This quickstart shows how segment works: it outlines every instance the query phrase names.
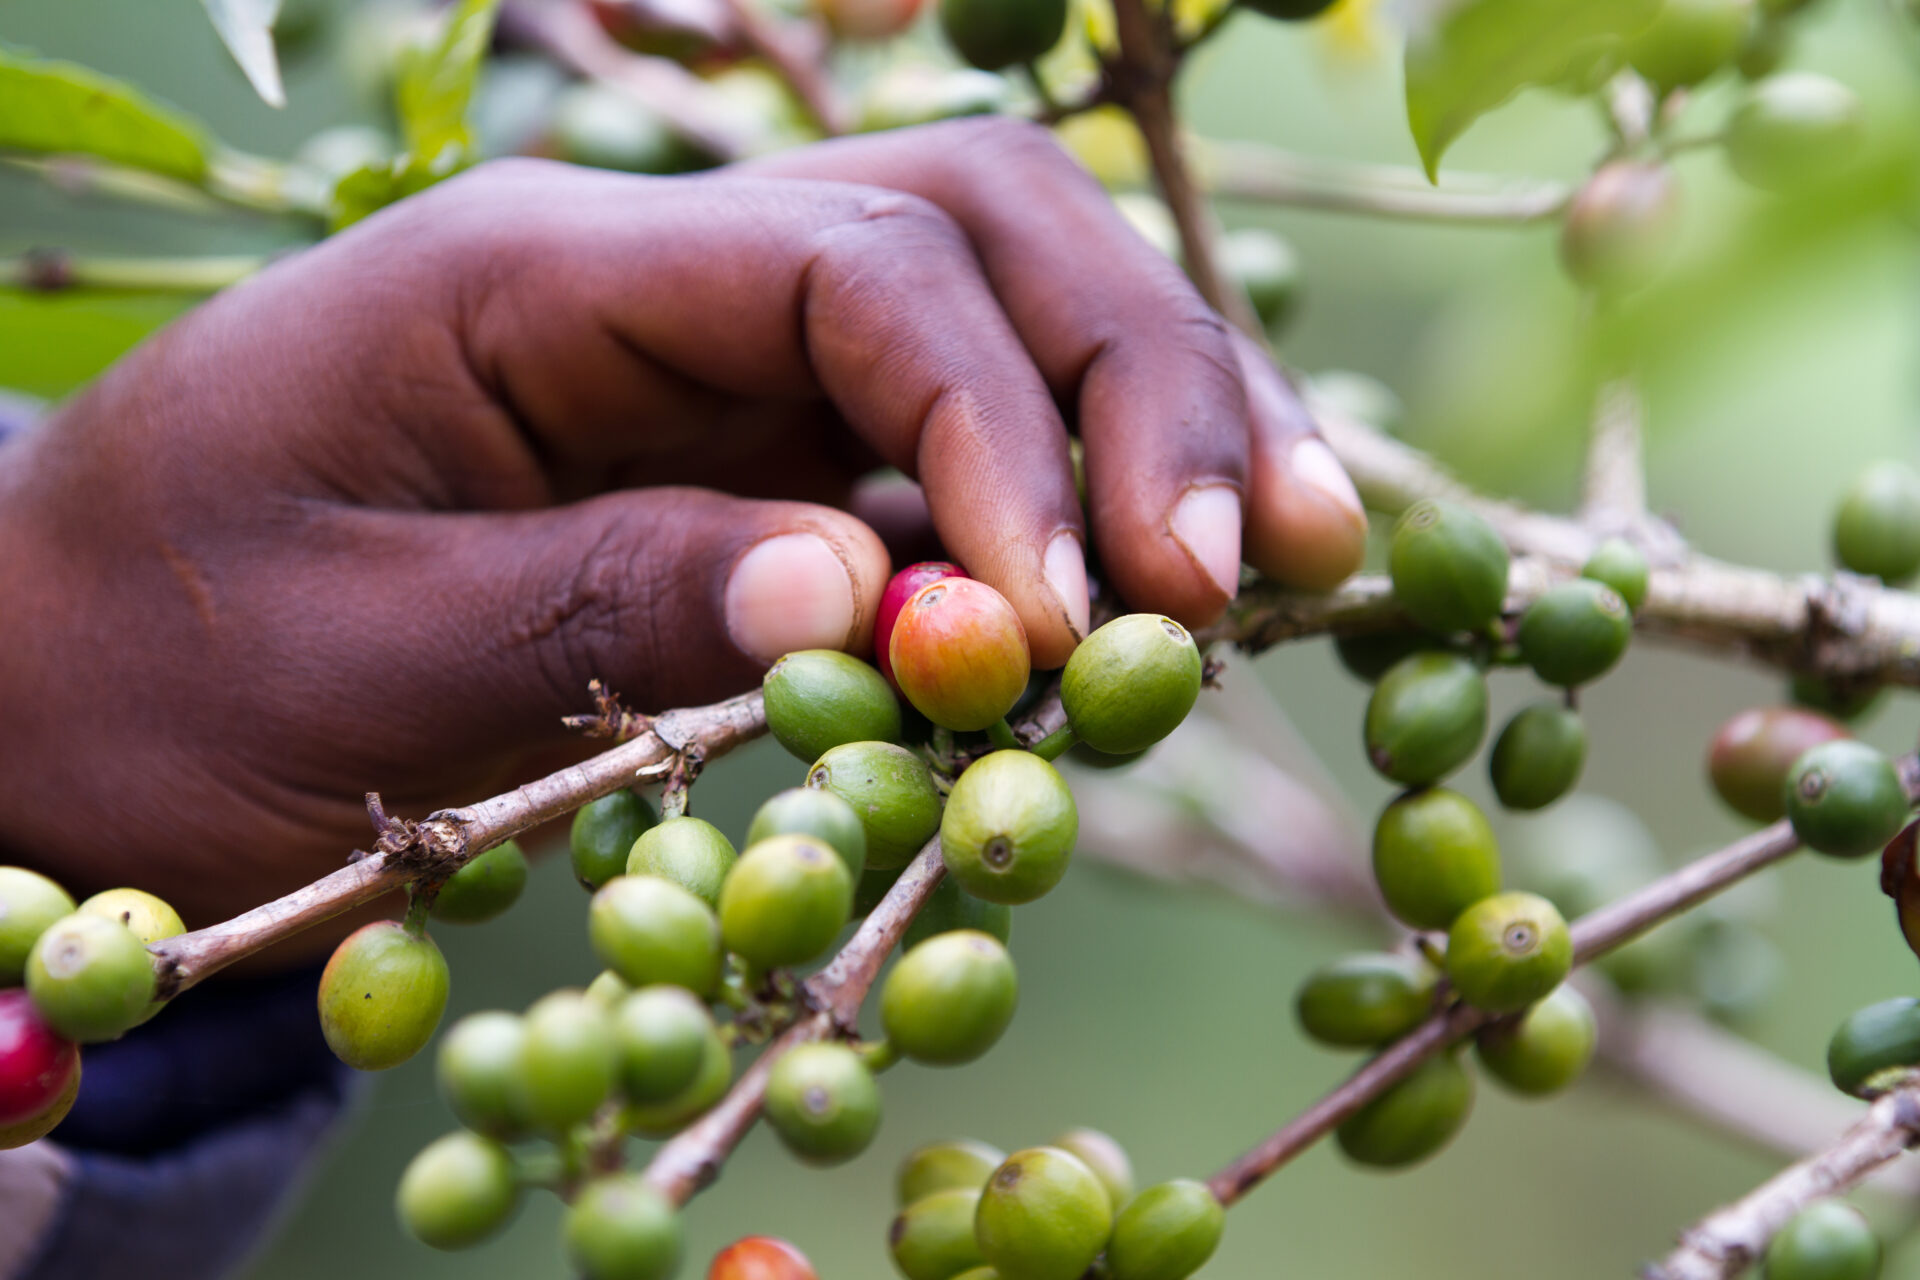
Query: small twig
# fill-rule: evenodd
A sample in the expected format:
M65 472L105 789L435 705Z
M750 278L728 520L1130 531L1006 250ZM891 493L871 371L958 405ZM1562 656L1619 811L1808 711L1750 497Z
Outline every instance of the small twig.
M626 707L618 694L609 689L599 678L590 680L589 692L595 703L594 713L563 717L563 725L590 738L606 738L625 742L648 731L653 723L650 717Z
M1579 518L1601 535L1634 533L1646 521L1647 503L1644 445L1644 409L1638 392L1630 379L1622 378L1605 383L1599 390L1592 419Z
M167 257L109 258L73 255L63 249L35 249L13 257L0 257L0 287L45 293L78 291L204 294L215 293L256 273L267 264L268 258L252 255L171 258Z
M747 47L760 56L791 89L823 132L830 136L846 133L851 123L851 114L831 76L824 57L828 44L824 31L817 24L778 21L762 11L755 0L722 0L722 4Z
M1570 187L1562 183L1526 179L1449 176L1447 188L1432 187L1418 170L1310 157L1260 144L1193 139L1199 185L1217 199L1378 216L1397 219L1470 225L1522 225L1558 218L1573 194Z

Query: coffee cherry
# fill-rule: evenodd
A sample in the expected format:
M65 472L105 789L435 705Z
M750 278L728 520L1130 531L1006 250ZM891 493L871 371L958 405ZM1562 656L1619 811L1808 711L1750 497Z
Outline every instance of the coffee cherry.
M12 1123L0 1123L0 1151L18 1148L39 1140L55 1130L71 1111L81 1083L82 1073L76 1060L76 1066L64 1090L43 1110Z
M758 968L767 969L803 963L823 954L851 917L853 882L845 864L828 844L807 836L777 836L749 847L725 882L720 899L720 922L724 945Z
M1333 6L1334 0L1237 0L1238 6L1272 18L1290 21L1301 21L1314 18Z
M1364 683L1374 684L1392 667L1410 655L1435 648L1435 642L1431 636L1408 631L1394 631L1350 636L1335 636L1334 643L1336 657L1348 672Z
M1198 648L1185 627L1161 615L1135 614L1113 620L1097 629L1076 648L1062 675L1061 701L1076 735L1089 747L1112 755L1143 751L1169 735L1190 713L1201 689L1203 667Z
M776 1135L793 1154L811 1165L833 1165L854 1158L869 1145L880 1124L881 1097L872 1073L853 1049L839 1043L813 1043L796 1046L777 1058L769 1075L765 1099L765 1114Z
M132 931L118 921L94 915L74 914L61 919L43 931L26 958L25 985L42 1017L58 1036L84 1044L115 1039L143 1020L154 997L155 979L151 956Z
M470 860L443 883L433 901L431 913L435 919L453 923L481 923L499 916L514 904L524 890L528 874L527 860L516 842L509 840Z
M624 873L634 843L659 820L647 799L631 791L621 790L594 801L577 811L571 827L570 842L571 861L576 880L589 891L596 890L615 877Z
M1364 951L1336 959L1310 974L1296 995L1296 1016L1307 1035L1324 1044L1337 1047L1372 1048L1397 1040L1424 1020L1434 1007L1433 995L1438 976L1432 965L1419 956Z
M0 987L18 986L23 982L27 956L34 943L46 928L75 911L75 901L58 884L44 876L20 867L0 866Z
M987 902L966 893L951 876L942 879L903 937L903 947L910 949L935 936L956 931L971 930L986 933L1004 943L1010 939L1012 918L1011 909L1003 904Z
M912 1202L892 1220L888 1235L888 1248L897 1269L909 1280L949 1280L958 1274L983 1265L985 1259L975 1238L974 1222L981 1191L980 1187L944 1189Z
M1795 705L1820 712L1842 722L1853 722L1864 716L1878 704L1883 688L1880 682L1829 678L1808 671L1793 674L1788 683L1788 698Z
M1299 303L1303 282L1298 254L1286 239L1264 228L1241 228L1219 237L1219 266L1251 302L1264 330L1271 333L1284 328Z
M1066 872L1078 831L1077 812L1069 788L1052 765L1027 751L1003 750L986 755L969 766L954 783L940 827L942 854L946 868L963 890L989 902L1017 905L1038 899L1058 884Z
M705 166L704 153L680 136L666 121L621 90L597 81L570 84L553 95L546 145L554 157L578 165L636 173L669 174Z
M360 1071L385 1070L409 1059L430 1041L446 1008L449 983L447 963L436 944L424 934L415 934L396 921L378 921L362 927L338 945L319 980L318 1003L322 1028L330 1048L343 1061Z
M779 743L801 761L813 761L832 748L852 741L895 741L901 734L900 706L885 677L872 667L848 654L830 650L806 650L785 655L766 672L762 685L768 728Z
M1069 7L1067 0L940 0L939 19L947 39L964 60L981 70L996 71L1037 60L1056 45L1064 33Z
M1001 1272L990 1266L981 1266L983 1267L972 1268L955 1276L952 1280L1003 1280Z
M1117 1216L1107 1250L1107 1264L1113 1280L1183 1280L1199 1271L1215 1252L1224 1229L1225 1210L1204 1183L1183 1179L1151 1186L1129 1201Z
M702 900L708 907L717 909L722 884L737 860L734 846L715 826L700 819L685 815L669 818L643 833L634 843L626 863L626 873L631 876L653 876L675 884Z
M890 682L894 680L890 657L891 640L899 616L909 599L923 587L948 578L963 578L969 576L956 564L945 561L927 561L910 565L894 574L884 590L877 610L874 633L874 645L878 668Z
M1560 258L1570 277L1587 288L1609 293L1628 291L1652 280L1671 253L1679 227L1679 197L1671 170L1663 164L1620 159L1602 166L1579 190L1567 208L1560 241ZM1645 560L1640 563L1644 590Z
M1807 72L1787 72L1754 84L1747 99L1730 117L1724 137L1727 157L1736 174L1754 186L1781 191L1826 177L1848 164L1859 148L1864 130L1859 99L1849 88L1825 76Z
M941 934L907 951L886 977L881 996L881 1022L890 1041L906 1057L932 1065L957 1065L979 1058L997 1042L1013 1018L1018 993L1016 972L1003 944L990 936L973 930Z
M889 655L893 677L908 700L933 723L961 733L986 729L1006 716L1025 691L1032 666L1024 627L1008 601L988 585L968 578L948 578L928 584L912 595L900 611L890 641Z
M597 957L635 987L661 983L684 987L699 995L708 995L718 986L723 958L719 922L706 903L677 884L652 876L620 876L596 891L589 908L588 937Z
M1463 911L1450 928L1445 973L1461 997L1469 1003L1493 1013L1510 1013L1523 1008L1546 995L1564 980L1572 966L1572 944L1565 921L1550 901L1531 893L1507 892L1482 900Z
M1609 587L1586 578L1553 586L1526 610L1516 634L1521 654L1542 682L1570 688L1587 683L1611 669L1624 653L1631 637L1632 618L1624 600Z
M523 1041L516 1093L517 1107L533 1126L559 1133L590 1118L613 1091L620 1063L611 1020L602 1007L577 990L560 990L543 997L528 1009L523 1020Z
M1057 1148L1039 1147L1015 1152L991 1176L981 1196L975 1219L976 1238L987 1261L1009 1280L1078 1280L1106 1245L1113 1220L1108 1194L1098 1177L1079 1158Z
M621 1171L589 1182L566 1212L563 1228L564 1247L571 1266L587 1280L668 1280L677 1270L682 1249L682 1229L676 1209L638 1174Z
M1484 815L1469 799L1453 791L1437 788L1403 795L1388 806L1376 825L1372 850L1372 871L1391 914L1416 929L1446 930L1465 908L1499 891L1500 865L1498 845Z
M1847 1016L1830 1039L1827 1056L1830 1079L1843 1093L1870 1099L1908 1078L1920 1064L1920 1000L1901 996L1864 1007Z
M521 1081L526 1034L522 1018L504 1011L489 1011L464 1016L441 1038L436 1057L436 1080L442 1096L460 1123L474 1131L499 1140L512 1140L526 1129L529 1119L522 1108Z
M1778 946L1751 924L1735 919L1705 921L1693 932L1689 988L1705 1014L1723 1023L1738 1024L1754 1020L1764 1011L1779 988L1786 972L1786 961Z
M1134 1194L1134 1176L1130 1159L1116 1139L1100 1131L1088 1128L1074 1128L1059 1135L1046 1145L1066 1151L1082 1160L1097 1176L1108 1193L1111 1206L1116 1213Z
M1837 857L1861 857L1879 851L1906 822L1909 804L1898 773L1890 760L1869 746L1848 738L1815 745L1802 755L1789 772L1784 789L1784 806L1798 838L1815 851Z
M1752 0L1664 0L1652 21L1627 43L1628 61L1661 93L1698 84L1732 62L1747 39L1755 16Z
M707 1274L707 1280L819 1280L818 1274L804 1254L787 1241L765 1236L750 1236L737 1241L716 1255Z
M897 36L910 27L920 11L922 0L816 0L816 9L838 39L858 41L881 41Z
M1708 774L1719 797L1742 815L1759 822L1774 822L1785 815L1784 781L1792 767L1814 745L1851 736L1841 724L1816 712L1792 707L1769 707L1746 710L1729 719L1715 734L1708 755Z
M1791 49L1792 31L1789 24L1765 15L1753 27L1734 64L1741 77L1749 81L1756 81L1772 75L1780 69Z
M43 1116L57 1102L80 1072L80 1054L75 1044L58 1036L34 1007L25 990L0 990L0 1130Z
M703 1044L699 1070L691 1084L681 1092L662 1102L650 1103L633 1102L627 1114L635 1132L647 1137L664 1137L679 1131L708 1110L723 1097L732 1081L733 1066L730 1053L716 1026L708 1035Z
M746 843L751 846L776 835L798 835L814 837L831 846L846 865L850 875L859 878L864 871L867 853L866 835L858 816L847 802L832 792L805 787L784 790L768 799L756 812L747 832Z
M1650 571L1646 560L1638 548L1624 539L1615 537L1602 542L1583 565L1580 576L1608 585L1621 597L1631 611L1637 611L1644 602L1649 588Z
M1442 1149L1462 1128L1470 1112L1474 1096L1473 1078L1451 1052L1444 1052L1418 1065L1408 1076L1366 1104L1336 1129L1336 1140L1344 1155L1359 1165L1381 1168L1402 1168L1424 1160Z
M1394 666L1375 687L1366 712L1364 738L1369 760L1382 775L1408 786L1424 786L1438 782L1465 763L1479 747L1487 727L1487 687L1483 675L1471 661L1455 654L1432 651L1414 654Z
M684 989L657 985L631 994L612 1013L612 1030L620 1068L620 1087L630 1102L660 1104L685 1092L698 1079L708 1052L708 1041L716 1035L716 1026L706 1006Z
M1476 1041L1477 1054L1486 1070L1514 1092L1528 1096L1541 1096L1561 1091L1579 1078L1591 1060L1598 1034L1592 1007L1578 991L1564 984L1511 1022L1497 1024L1481 1032Z
M1497 738L1488 763L1492 786L1502 805L1513 811L1534 811L1550 805L1571 791L1578 782L1587 755L1588 737L1579 714L1555 702L1539 702L1522 709L1508 723Z
M936 1192L956 1188L979 1191L1005 1158L1005 1153L987 1144L971 1140L956 1140L925 1145L910 1152L896 1173L896 1203L901 1206L910 1205Z
M1881 1273L1882 1251L1879 1241L1859 1211L1837 1200L1821 1200L1808 1205L1785 1224L1771 1239L1764 1254L1764 1280L1876 1280Z
M1395 597L1406 613L1423 626L1440 633L1481 631L1500 616L1507 588L1510 559L1505 545L1486 520L1464 507L1428 499L1409 507L1394 525L1388 563Z
M1833 532L1833 549L1836 560L1851 572L1879 578L1890 584L1902 584L1920 573L1920 471L1901 461L1880 461L1867 468L1846 492L1837 511Z
M414 1157L402 1175L396 1194L396 1212L403 1227L419 1241L438 1250L464 1249L482 1242L503 1226L517 1205L518 1193L511 1154L499 1143L471 1132L455 1131L435 1140Z
M80 903L76 910L81 914L92 915L115 921L127 927L144 946L184 934L187 927L171 905L153 894L135 888L120 888L101 892Z
M867 841L867 867L877 870L905 867L941 826L941 799L926 762L909 750L887 743L872 742L842 745L824 754L810 770L806 786L835 794L851 806L861 822Z

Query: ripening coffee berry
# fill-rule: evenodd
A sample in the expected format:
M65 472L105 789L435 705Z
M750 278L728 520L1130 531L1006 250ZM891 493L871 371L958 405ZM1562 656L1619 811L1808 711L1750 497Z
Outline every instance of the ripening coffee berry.
M519 1201L511 1154L496 1141L470 1132L458 1131L441 1136L419 1152L406 1167L396 1191L396 1212L403 1227L420 1242L437 1249L452 1250L470 1247L487 1239L505 1224Z
M942 879L902 938L903 948L910 949L937 935L963 930L973 930L989 934L1005 944L1010 938L1012 918L1010 907L980 899L965 892L951 876Z
M343 1061L359 1070L385 1070L409 1059L430 1041L446 1008L449 983L448 966L437 945L423 933L417 935L396 921L377 921L359 929L340 944L328 962L319 983L318 1002L322 1028L330 1048Z
M1220 267L1250 301L1263 327L1269 334L1284 328L1299 303L1302 290L1302 272L1298 254L1286 239L1264 228L1240 228L1220 236L1218 247Z
M1474 1096L1473 1078L1452 1052L1444 1052L1423 1062L1412 1073L1366 1104L1338 1127L1335 1138L1344 1155L1359 1165L1381 1168L1402 1168L1424 1160L1442 1149L1462 1128L1471 1110Z
M612 1012L612 1031L619 1062L621 1091L631 1102L660 1104L683 1093L697 1080L708 1054L708 1042L716 1033L715 1023L705 1004L682 988L657 985L628 995Z
M1644 555L1631 543L1620 537L1606 539L1598 546L1582 567L1581 576L1608 585L1621 597L1631 611L1637 611L1644 602L1649 588L1650 570Z
M1475 1046L1484 1069L1512 1091L1527 1096L1542 1096L1562 1090L1579 1078L1591 1060L1598 1034L1592 1007L1578 991L1564 984L1512 1021L1499 1023L1480 1032Z
M949 1280L958 1274L983 1265L985 1260L975 1237L974 1221L982 1190L978 1187L945 1189L911 1202L893 1220L888 1231L888 1248L897 1269L909 1280Z
M1663 0L1652 21L1628 42L1627 59L1661 94L1700 83L1733 61L1746 41L1755 19L1753 0Z
M1389 565L1395 599L1413 620L1435 632L1481 631L1500 616L1507 588L1510 558L1505 544L1485 520L1466 508L1436 500L1425 500L1407 509L1395 524L1390 547Z
M1618 160L1603 165L1576 193L1566 212L1560 243L1560 259L1571 278L1585 287L1609 293L1628 291L1651 280L1667 260L1679 229L1679 193L1670 168L1663 164L1634 160Z
M707 1274L707 1280L819 1280L818 1274L804 1254L790 1242L766 1236L750 1236L735 1242L716 1255Z
M80 1054L75 1044L57 1035L35 1008L25 990L0 990L0 1129L21 1124L47 1113L67 1090L80 1071Z
M872 1073L853 1049L840 1043L813 1043L796 1046L778 1057L768 1078L764 1113L777 1136L792 1153L809 1164L832 1165L854 1158L869 1145L880 1124L881 1101L879 1089Z
M1025 630L1010 603L990 586L969 578L948 578L924 586L906 601L896 621L888 648L893 677L908 700L933 723L957 732L984 730L1005 717L1025 692L1032 665Z
M436 1058L436 1080L442 1096L462 1126L498 1140L513 1140L528 1128L529 1119L522 1109L521 1080L526 1033L521 1017L504 1011L487 1011L464 1016L440 1040Z
M1376 880L1391 914L1416 929L1445 930L1465 908L1499 891L1500 873L1499 847L1483 812L1466 797L1442 787L1405 794L1391 803L1379 818L1373 837L1372 864Z
M806 787L797 787L777 793L760 806L747 830L746 842L749 846L777 835L801 835L817 838L832 847L846 865L850 875L859 878L865 870L867 845L866 836L858 816L847 802L832 792Z
M76 910L80 913L113 920L127 927L144 946L186 933L186 926L175 909L156 895L134 888L120 888L101 892L80 903Z
M1483 900L1465 909L1450 928L1445 971L1458 994L1468 1003L1493 1013L1514 1013L1546 995L1564 980L1572 966L1572 943L1566 923L1552 903L1536 894L1509 891Z
M1368 704L1363 728L1369 762L1385 777L1411 787L1435 784L1465 763L1479 747L1487 728L1487 688L1484 676L1470 660L1455 654L1429 651L1412 655L1394 666L1376 685Z
M835 36L842 40L865 41L881 41L899 35L911 26L920 11L922 0L816 0L816 9ZM748 1280L744 1273L738 1280Z
M874 648L879 669L890 682L894 679L890 658L891 639L899 616L907 601L924 586L949 578L962 578L969 576L956 564L944 561L928 561L910 565L894 574L884 590L877 610L874 633Z
M1587 683L1611 669L1625 652L1631 637L1632 618L1624 600L1610 587L1586 578L1553 586L1525 611L1516 634L1521 654L1542 682L1570 688Z
M698 818L681 815L667 819L643 833L631 848L624 870L631 876L654 876L675 884L702 900L708 907L717 909L721 887L737 858L733 844L714 826Z
M661 983L684 987L700 995L710 994L718 986L723 958L719 921L705 902L677 884L657 877L622 875L596 891L589 908L588 938L598 959L636 987Z
M671 1098L655 1103L633 1102L626 1113L635 1132L646 1137L664 1137L679 1131L708 1110L723 1097L732 1081L732 1061L730 1053L716 1026L703 1043L700 1067L691 1085Z
M1859 1210L1832 1199L1813 1202L1782 1226L1769 1242L1764 1255L1764 1280L1876 1280L1881 1273L1882 1251L1880 1242Z
M1862 857L1879 851L1905 824L1910 806L1895 765L1877 750L1849 738L1818 744L1803 754L1788 773L1783 793L1786 812L1799 839L1815 851L1837 857Z
M1149 1187L1126 1203L1116 1217L1106 1254L1111 1280L1183 1280L1199 1271L1215 1252L1224 1229L1225 1209L1204 1183L1183 1178Z
M853 808L865 832L868 869L883 870L905 867L941 826L941 798L926 762L907 749L889 743L871 742L842 745L824 754L810 770L806 786L836 794Z
M519 1110L534 1127L559 1133L590 1118L613 1091L620 1062L611 1020L601 1005L578 990L559 990L539 999L524 1013L523 1042L515 1098Z
M1845 493L1836 513L1833 534L1833 551L1838 564L1852 572L1877 577L1890 584L1902 584L1920 573L1920 471L1901 461L1880 461L1868 467Z
M1423 1021L1433 1008L1438 973L1424 957L1396 953L1362 952L1341 957L1315 970L1300 987L1295 1004L1297 1018L1306 1034L1325 1045L1348 1048L1374 1048L1398 1039Z
M939 20L948 41L964 60L983 71L996 71L1037 60L1059 42L1065 30L1069 6L1067 0L939 0Z
M1004 1152L982 1142L963 1139L924 1145L909 1153L896 1173L896 1203L904 1207L938 1191L956 1188L978 1191L1006 1157Z
M825 952L851 917L853 880L840 856L826 843L810 836L776 836L749 847L727 878L719 899L721 931L725 947L761 970L804 963Z
M970 930L939 935L908 950L886 977L881 996L881 1023L889 1040L906 1057L932 1065L957 1065L979 1058L995 1044L1011 1022L1017 1002L1018 988L1016 970L1002 943L988 935Z
M1108 1192L1111 1205L1116 1213L1134 1194L1134 1175L1130 1159L1116 1139L1098 1130L1083 1127L1066 1130L1046 1145L1070 1152L1079 1158L1094 1172Z
M1239 6L1272 18L1290 21L1302 21L1314 18L1333 6L1334 0L1239 0Z
M1532 811L1547 807L1571 791L1579 780L1587 755L1588 737L1579 714L1557 702L1539 702L1518 711L1498 735L1488 761L1492 786L1503 807L1517 811Z
M154 996L155 980L151 956L131 930L117 921L93 915L75 914L59 920L42 932L26 959L25 984L43 1019L63 1038L84 1044L115 1039L144 1019Z
M1111 1232L1113 1217L1106 1189L1082 1160L1058 1148L1039 1147L1015 1152L992 1174L981 1196L975 1218L976 1239L989 1264L1011 1280L1078 1280L1104 1248Z
M1069 788L1053 766L1036 755L1020 750L1001 750L973 762L954 783L940 826L942 857L947 870L965 891L988 902L1017 905L1035 900L1050 891L1065 875L1078 831L1077 811Z
M1415 653L1436 648L1431 636L1405 630L1349 636L1335 636L1334 643L1336 657L1348 672L1364 683L1374 684L1401 660Z
M47 1108L13 1123L0 1122L0 1151L10 1150L39 1140L57 1128L70 1112L77 1097L82 1074L77 1064L65 1088Z
M1730 116L1724 136L1727 157L1736 174L1754 186L1770 190L1783 190L1823 179L1849 163L1860 147L1864 130L1859 99L1850 88L1826 76L1798 71L1775 75L1752 86L1746 101Z
M18 986L23 981L27 956L41 933L56 921L73 913L76 909L73 898L51 879L21 867L0 866L0 987Z
M682 1229L676 1208L635 1173L621 1171L589 1182L567 1211L563 1226L563 1239L568 1262L586 1280L667 1280L677 1271L682 1249Z
M576 880L589 891L596 890L615 877L624 873L633 845L659 819L652 806L643 796L622 789L583 806L575 815L570 832L571 863Z
M1105 623L1077 647L1062 673L1061 701L1076 735L1089 747L1112 755L1143 751L1169 735L1190 713L1201 689L1203 666L1198 648L1184 626L1161 615L1133 614Z
M1910 1076L1920 1065L1920 1001L1910 997L1898 997L1866 1006L1849 1015L1835 1031L1829 1043L1827 1057L1830 1079L1842 1092L1862 1098L1875 1096Z
M1768 707L1745 710L1725 722L1712 739L1707 762L1709 776L1718 795L1737 812L1757 822L1773 822L1785 816L1784 782L1793 765L1813 746L1851 736L1841 724L1816 712L1798 707Z
M784 656L765 673L762 685L768 728L779 743L802 762L813 761L833 747L854 741L895 741L901 734L900 704L885 677L871 666L848 654L825 649L800 651Z
M430 914L437 920L454 923L481 923L499 916L512 906L524 891L528 874L528 863L517 842L509 840L470 860L443 883L433 901Z

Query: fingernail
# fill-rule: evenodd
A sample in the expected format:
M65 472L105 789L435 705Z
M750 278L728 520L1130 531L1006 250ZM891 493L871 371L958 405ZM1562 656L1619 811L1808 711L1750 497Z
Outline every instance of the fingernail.
M735 564L725 592L725 617L729 635L740 651L769 664L791 651L813 648L841 649L847 644L855 615L853 582L845 565L828 541L812 533L795 533L771 537L750 548Z
M1047 586L1065 615L1076 638L1084 638L1090 629L1090 606L1084 556L1080 543L1072 533L1063 532L1056 535L1049 544L1044 557L1044 575Z
M1290 468L1297 482L1317 492L1337 506L1364 520L1364 507L1353 483L1327 444L1321 439L1308 437L1296 444L1291 453Z
M1237 595L1240 573L1242 520L1239 494L1232 488L1216 485L1192 489L1177 503L1169 522L1172 534L1198 566L1212 578L1227 597Z

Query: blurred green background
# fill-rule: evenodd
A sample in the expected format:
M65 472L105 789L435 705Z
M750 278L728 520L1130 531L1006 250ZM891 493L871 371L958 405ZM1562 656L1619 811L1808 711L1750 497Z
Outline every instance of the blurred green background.
M1311 966L1361 941L1319 921L1274 915L1205 892L1169 893L1083 861L1060 892L1020 912L1013 942L1023 984L1021 1016L998 1050L969 1070L898 1069L884 1079L888 1122L868 1155L830 1173L804 1171L760 1132L689 1212L689 1275L733 1236L757 1231L793 1238L831 1279L890 1275L883 1242L894 1162L916 1143L965 1133L1011 1148L1087 1123L1120 1137L1146 1180L1210 1172L1332 1084L1350 1063L1305 1044L1291 1023L1291 989ZM1920 412L1920 258L1912 228L1875 188L1813 202L1813 233L1783 240L1767 232L1770 211L1706 149L1681 159L1692 261L1707 264L1627 317L1645 342L1653 498L1704 551L1793 573L1823 568L1828 508L1855 470L1874 457L1913 457ZM1472 1125L1441 1158L1397 1177L1360 1173L1323 1148L1290 1166L1234 1213L1209 1277L1621 1277L1666 1246L1675 1230L1777 1166L1596 1080L1559 1102L1522 1104L1484 1087ZM1282 354L1301 369L1358 368L1392 386L1409 406L1405 432L1490 487L1561 507L1575 496L1591 318L1555 268L1552 231L1409 226L1333 215L1224 209L1229 223L1281 229L1303 253L1310 296ZM450 1125L422 1059L382 1077L252 1275L273 1280L561 1276L554 1203L537 1198L503 1239L468 1255L438 1256L402 1238L389 1208L393 1184L410 1152ZM124 75L212 122L235 144L282 156L322 126L372 117L340 71L337 43L289 66L290 107L274 113L252 97L191 0L102 5L16 0L0 11L0 39ZM1209 135L1276 142L1310 153L1411 163L1392 37L1371 54L1307 30L1239 18L1187 80L1190 120ZM1676 860L1741 830L1702 785L1700 761L1707 735L1734 709L1779 696L1775 676L1649 646L1585 699L1595 742L1585 788L1633 806ZM1801 860L1775 873L1781 906L1769 928L1790 962L1781 991L1750 1032L1787 1059L1819 1071L1830 1027L1855 1006L1920 987L1870 866ZM490 927L441 931L455 972L454 1010L522 1006L551 987L590 979L581 896L560 864L545 863L519 909ZM63 396L183 304L155 298L0 297L0 387ZM79 204L17 175L0 174L0 253L46 244L96 251L239 253L288 244L289 229ZM1890 170L1912 163L1915 65L1872 0L1820 0L1792 62L1833 72L1862 92ZM1233 666L1228 681L1266 681L1363 816L1388 796L1357 748L1363 693L1317 641ZM1449 166L1570 178L1589 168L1604 139L1591 105L1530 93L1470 131ZM799 780L800 766L764 743L710 771L698 787L697 810L737 837L762 795ZM1887 698L1866 731L1889 749L1912 743L1914 702ZM1919 1247L1895 1249L1888 1275L1920 1278ZM1535 694L1515 675L1500 685L1497 713ZM1709 123L1729 90L1710 89L1699 109ZM1706 274L1731 245L1731 272Z

